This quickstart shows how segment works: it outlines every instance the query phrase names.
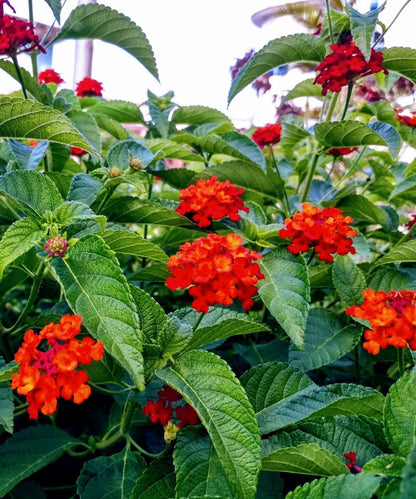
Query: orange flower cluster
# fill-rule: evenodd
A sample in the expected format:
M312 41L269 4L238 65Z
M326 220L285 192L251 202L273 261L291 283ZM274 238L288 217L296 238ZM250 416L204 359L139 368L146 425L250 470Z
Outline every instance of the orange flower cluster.
M68 400L72 399L76 404L80 404L90 396L91 388L85 383L89 380L87 373L82 370L76 370L79 364L89 364L94 360L98 361L102 359L104 352L103 344L87 336L80 341L74 338L80 332L82 319L80 316L68 314L61 318L59 324L49 323L37 334L30 330L26 331L23 343L15 355L15 361L20 363L19 373L13 374L11 387L20 394L25 396L29 404L28 411L31 419L38 419L39 410L43 415L50 415L56 411L58 396Z
M370 323L372 329L366 330L364 335L366 340L363 346L368 352L375 355L379 353L381 347L384 349L388 346L392 346L398 348L404 348L408 346L413 350L416 350L416 292L407 290L403 291L391 291L387 293L383 291L376 292L372 289L367 289L362 292L365 299L363 303L359 306L355 305L346 310L347 314L358 318L367 319Z
M218 181L217 175L205 180L200 178L195 185L191 185L187 188L179 191L181 202L175 211L182 215L191 214L193 220L198 223L198 227L206 227L210 225L213 220L218 220L227 216L233 221L237 221L241 218L237 211L241 210L249 213L249 208L245 207L243 201L239 196L245 191L238 188L228 180L222 182Z
M292 241L288 248L291 253L296 254L307 251L313 247L318 256L321 261L329 262L333 262L333 254L345 255L349 253L354 254L356 249L352 246L352 241L351 237L356 236L357 232L348 225L353 221L351 217L342 215L342 211L334 207L321 209L312 206L307 202L302 205L302 212L297 213L292 218L286 218L285 223L286 228L280 229L279 236L282 238L291 238Z
M241 301L244 309L249 310L253 304L252 296L257 292L256 282L260 279L264 279L264 275L260 271L260 266L253 261L263 258L256 252L242 247L242 237L231 233L225 236L210 233L206 238L197 239L191 243L187 242L179 248L183 250L171 256L168 262L168 267L173 276L167 278L166 283L169 289L188 288L190 285L189 294L196 299L192 303L193 308L199 312L207 312L211 304L231 305L235 298Z

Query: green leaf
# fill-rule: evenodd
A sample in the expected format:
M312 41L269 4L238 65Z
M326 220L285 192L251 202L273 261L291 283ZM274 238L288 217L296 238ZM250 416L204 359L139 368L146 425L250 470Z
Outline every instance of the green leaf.
M189 351L178 359L172 367L156 371L157 376L184 396L185 400L193 406L207 430L235 497L242 498L254 498L260 463L260 439L257 426L252 408L243 389L226 362L208 351Z
M138 326L138 319L135 305L131 296L127 282L114 255L105 244L100 237L92 234L83 237L73 246L68 250L65 259L55 258L50 263L64 291L66 299L74 312L83 318L83 323L93 337L102 342L106 350L128 371L139 390L144 390L144 376L142 352L142 333Z
M2 497L18 483L24 479L57 459L72 446L76 443L76 440L62 430L50 425L37 425L22 430L11 437L0 447L0 494Z
M385 226L387 222L385 212L378 206L373 203L365 197L361 195L352 194L341 199L336 206L344 212L343 214L351 216L355 220L366 222L373 224L378 224ZM357 242L357 238L353 240Z
M224 499L232 499L234 496L230 485L221 463L209 437L201 427L193 427L192 426L183 429L179 434L174 450L174 462L176 471L177 483L176 491L177 497L192 497L215 496Z
M314 443L308 443L291 447L279 449L262 458L262 470L285 472L300 474L320 476L325 476L338 475L347 473L347 468L338 458L327 450Z
M349 147L367 145L380 145L387 146L387 142L377 133L370 128L369 125L357 121L347 120L346 121L319 123L315 125L315 137L323 146L328 148L339 147Z
M65 115L58 111L34 101L27 100L19 98L0 97L0 137L7 138L45 140L51 142L75 146L86 150L89 152L95 152L92 146L88 143Z
M25 170L32 170L36 169L42 160L48 147L49 143L45 141L43 142L39 142L34 148L28 145L21 142L10 139L8 142L11 150L19 165L20 169Z
M270 42L253 56L243 68L239 72L233 81L229 92L228 103L243 89L257 78L267 72L279 66L294 62L310 62L319 63L325 58L326 47L325 43L316 36L305 34L296 34L283 37Z
M3 359L0 356L0 382L9 381L12 379L13 374L18 372L20 368L20 364L19 364L14 361L9 362L5 364Z
M161 356L162 360L166 360L171 359L173 355L183 351L189 340L192 334L192 327L189 325L180 321L175 315L169 313L168 320L163 328L158 335L157 339L158 343L161 348Z
M381 477L364 474L347 474L340 476L333 476L326 478L317 479L298 487L293 491L288 493L285 499L332 499L336 497L343 498L350 497L356 499L371 499L376 491L381 481Z
M54 221L62 227L63 227L74 221L81 220L87 221L88 220L95 220L99 224L102 231L104 230L106 222L105 217L100 215L95 214L88 205L77 201L66 201L56 208L53 213Z
M279 248L268 252L260 262L260 268L265 276L265 280L260 281L258 285L260 298L288 335L301 350L303 347L305 326L308 312L310 295L307 268L303 257L293 255L283 248Z
M128 132L115 120L111 118L104 114L97 112L93 114L98 126L103 130L107 132L118 140L126 140L128 137Z
M155 155L146 147L138 141L134 140L127 140L125 141L117 142L108 150L107 159L108 165L109 167L116 166L122 169L128 169L130 158L136 158L140 160L142 168L146 168L154 159Z
M171 120L174 123L178 124L201 125L207 123L217 123L230 122L230 119L223 113L213 108L201 106L183 106L176 109L172 115Z
M384 411L384 431L387 439L391 447L396 454L406 457L411 450L415 439L416 430L415 429L416 397L414 389L416 378L416 369L411 371L406 371L402 377L398 379L396 383L392 385L386 397Z
M383 51L383 66L390 71L398 73L416 83L416 49L404 47L393 47Z
M98 181L93 178L88 174L84 173L78 173L72 177L71 183L67 197L68 201L75 201L82 202L90 207L97 197L103 186L102 182Z
M379 121L368 123L369 127L381 137L384 139L388 147L389 151L393 158L397 158L402 144L402 140L400 135L394 126L388 123L386 123Z
M164 226L177 226L191 228L196 228L195 224L185 217L180 215L174 211L163 206L157 202L141 200L140 199L126 196L113 199L109 201L105 207L105 215L113 221L121 223L152 224Z
M6 382L0 382L0 428L2 428L9 433L13 433L14 417L14 408L13 395L12 391L10 387L10 383ZM11 374L6 374L0 371L0 379L11 376ZM4 363L3 359L0 358L1 363ZM2 366L1 371L3 371L4 366ZM10 373L10 369L6 372ZM1 462L1 456L0 458L0 464Z
M101 138L100 131L98 127L97 123L93 116L89 113L84 112L75 110L67 114L68 117L71 121L74 126L90 144L94 147L95 151L99 153L101 152Z
M77 480L77 491L81 499L96 499L106 497L125 499L129 498L138 478L146 467L146 463L143 458L139 453L133 453L127 447L119 453L108 456L102 456L86 461Z
M332 271L332 279L336 290L342 301L349 307L356 304L358 305L363 301L362 292L366 287L366 281L364 275L349 255L342 256L338 255L335 259Z
M123 229L121 230L106 230L102 237L109 248L117 254L129 255L164 262L168 262L168 257L164 251L157 245L139 235L128 230Z
M144 123L145 121L143 116L138 106L131 102L119 100L113 100L109 101L102 101L98 102L89 108L89 112L93 115L97 113L103 115L107 116L119 123Z
M18 220L8 227L0 242L0 280L2 277L3 273L7 266L30 249L43 238L45 231L36 220L28 217L26 217Z
M61 0L45 0L51 9L58 24L60 23L61 4Z
M52 43L68 39L98 39L115 45L126 51L136 59L157 79L158 73L154 56L152 49L145 35L141 29L127 17L120 13L106 6L97 4L81 5L73 9L59 33Z
M48 177L43 174L32 171L21 171L17 170L0 177L0 190L19 202L24 208L25 213L34 215L40 218L45 212L53 210L62 203L62 198L58 190L53 182Z
M376 291L385 291L387 292L393 290L416 290L416 273L414 269L402 268L385 268L381 269L378 269L373 275L368 284L368 288L374 289Z
M416 239L412 239L403 243L396 247L394 247L384 256L378 260L377 265L382 265L390 263L407 262L416 262Z
M157 139L149 139L145 141L145 145L157 156L159 156L167 158L180 159L184 161L193 161L202 162L204 161L204 157L191 151L186 147L176 143L172 140L170 140L163 138L159 138Z
M384 9L385 3L384 3L377 8L366 13L362 14L354 9L347 2L346 7L349 14L350 22L350 27L354 41L363 54L366 61L370 60L371 50L371 44L376 26L379 13Z
M329 310L322 308L314 308L310 310L306 324L305 335L304 352L293 347L289 351L289 361L291 365L305 372L314 369L327 365L340 358L351 350L360 340L362 333L361 329L354 326L344 326L335 314Z
M406 461L403 457L392 454L385 454L378 456L364 464L363 468L363 472L374 475L400 477L402 470L406 463Z
M213 154L221 154L230 156L261 167L264 171L265 167L265 158L260 148L247 136L236 132L230 132L220 137L214 134L207 135L201 139L200 146L207 152Z
M131 496L132 499L172 499L175 495L175 483L176 481L175 474L170 456L165 457L153 460L150 465L142 474L138 479L135 487Z
M304 125L304 120L298 116L294 115L288 115L282 117L282 132L281 139L280 143L286 153L291 156L296 145L301 141L307 137L310 137L310 133L305 130Z
M283 99L283 102L294 99L300 97L309 97L322 98L322 90L321 86L313 83L315 79L308 79L300 82L294 86Z
M402 474L402 479L400 487L400 499L406 499L411 497L415 490L416 486L416 445L413 445L411 450L408 456L406 465L403 469Z

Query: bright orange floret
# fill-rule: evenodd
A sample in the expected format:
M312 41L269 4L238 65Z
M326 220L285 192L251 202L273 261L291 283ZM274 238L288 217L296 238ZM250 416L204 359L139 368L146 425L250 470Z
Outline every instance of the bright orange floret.
M199 312L206 312L211 305L219 304L224 305L231 305L235 299L241 301L244 309L249 310L253 304L252 296L256 294L257 290L256 284L259 279L264 279L264 275L260 271L260 267L255 261L262 258L257 252L242 247L242 237L231 233L226 236L215 234L210 234L191 243L187 242L180 247L181 251L169 258L168 267L173 276L167 278L166 283L169 289L189 288L189 294L195 299L192 304L193 308Z
M285 223L286 227L280 230L279 235L282 238L287 238L292 239L291 244L287 247L291 253L296 254L307 251L313 247L321 261L333 262L333 254L345 255L349 253L354 254L356 249L352 246L353 242L351 238L357 235L357 232L348 225L353 221L351 217L342 215L342 211L336 208L332 207L321 209L312 206L308 203L303 203L301 212L297 213L291 218L286 218Z
M359 306L355 305L347 309L346 313L355 317L369 320L372 329L367 329L364 334L366 341L363 346L370 354L379 354L380 348L384 349L388 346L392 346L398 348L404 348L408 346L413 350L416 350L416 291L391 291L387 293L383 291L375 292L373 289L363 290L364 302Z
M199 179L195 185L191 185L187 188L179 191L181 202L176 210L179 214L184 215L189 214L199 227L206 227L210 225L213 220L219 220L227 216L233 221L237 221L240 219L239 210L249 212L249 208L245 207L243 201L240 196L245 191L238 188L227 180L223 182L218 181L217 177L214 176L208 179Z
M88 376L85 371L77 369L80 364L89 364L93 360L101 360L104 354L104 349L102 343L87 337L80 341L74 338L81 330L82 317L69 314L61 318L59 324L49 323L37 335L31 330L26 331L22 345L15 355L15 361L20 363L19 373L13 374L11 387L20 394L25 396L29 404L28 411L31 419L37 419L40 412L45 415L55 413L57 406L57 400L60 396L68 401L72 398L75 403L79 404L89 397L91 390L87 384Z

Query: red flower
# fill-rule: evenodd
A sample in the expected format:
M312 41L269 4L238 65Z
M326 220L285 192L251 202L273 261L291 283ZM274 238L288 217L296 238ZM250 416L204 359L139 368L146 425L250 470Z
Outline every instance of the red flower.
M344 454L344 456L349 462L345 465L350 469L351 473L356 474L361 472L363 468L358 467L356 464L356 459L357 453L355 452L351 452Z
M176 413L177 417L181 422L177 425L179 429L180 428L188 424L193 425L197 425L199 422L199 417L197 413L193 408L193 407L188 404L184 406L176 406Z
M355 254L355 249L352 245L352 237L356 236L357 232L351 228L348 224L352 222L352 218L348 216L344 217L341 210L333 207L321 209L311 206L308 202L302 205L302 212L297 213L292 218L287 218L285 221L286 228L280 229L279 236L282 238L291 238L292 240L288 248L291 253L296 254L307 251L312 247L319 256L320 261L333 262L333 254L344 255L348 253Z
M412 218L405 224L404 225L406 228L410 230L416 222L416 214L412 214L411 216Z
M90 338L85 338L80 342L74 338L80 332L82 317L69 314L61 318L60 324L51 323L46 326L37 335L31 330L26 331L23 343L15 355L15 361L20 363L19 373L13 374L11 387L20 394L25 396L29 404L28 411L31 419L37 419L39 411L45 415L55 413L57 406L57 400L60 396L68 400L72 399L78 405L90 396L91 390L87 384L88 378L87 373L81 370L76 370L80 363L90 363L92 359L101 360L104 354L104 349L101 342L96 342Z
M372 49L370 58L367 63L362 53L350 37L349 41L343 44L334 44L330 46L332 53L328 54L322 62L317 66L315 70L321 72L316 76L314 83L322 84L322 94L326 95L329 90L333 92L340 92L342 87L360 77L362 77L382 71L388 75L387 69L382 66L383 58L383 53Z
M193 308L199 312L208 312L209 306L218 303L222 305L231 305L235 298L241 301L244 309L249 310L253 304L252 296L257 292L256 282L264 277L257 263L253 261L263 258L257 252L248 250L242 246L242 238L235 234L229 234L225 236L210 234L206 237L180 246L181 251L171 256L168 262L168 267L173 276L167 278L166 283L169 289L188 288L190 285L189 294L196 299L192 303Z
M158 391L158 395L161 399L166 400L170 402L178 401L178 400L182 399L182 395L168 385L164 384L162 390Z
M73 146L71 146L71 155L77 156L81 156L85 154L87 154L89 153L85 150L84 149Z
M381 347L384 349L388 346L392 346L398 348L404 348L408 346L413 350L416 350L416 291L391 291L387 293L383 291L376 292L372 289L367 289L362 292L365 299L363 303L359 306L355 305L346 309L346 314L359 318L367 319L370 323L371 329L367 329L363 335L367 341L362 345L368 352L375 355L379 353Z
M16 56L18 53L27 52L37 49L44 53L46 53L45 49L39 44L39 37L35 34L34 27L31 23L13 16L1 15L0 18L0 55ZM3 2L0 6L3 7Z
M86 77L77 83L76 90L76 95L79 97L93 96L97 96L101 97L103 88L101 83L94 79Z
M240 220L239 210L249 212L248 208L244 206L243 200L239 197L245 190L239 189L228 181L222 182L218 181L216 175L206 180L200 178L195 185L191 185L187 188L179 191L181 202L175 211L182 215L191 214L193 220L198 223L198 227L206 227L211 225L212 220L218 220L228 216L231 220L236 221Z
M395 119L405 125L411 127L416 127L416 111L412 111L410 116L408 115L400 114L398 109L395 115Z
M257 128L252 135L252 139L260 148L264 148L265 146L274 144L279 142L281 138L282 126L278 123L274 124L270 124L263 127Z
M57 235L49 239L48 239L43 248L48 252L49 257L64 257L70 245L68 241L63 237Z
M344 148L332 148L325 153L327 155L331 155L335 157L337 157L344 156L350 154L355 151L359 151L359 147L355 147L349 148L350 147L346 147Z
M53 83L57 85L64 82L64 81L57 72L56 72L52 69L47 69L41 72L40 72L38 76L38 80L39 84L42 84Z
M160 398L156 403L152 400L149 400L145 406L143 411L143 415L148 415L152 423L161 423L164 427L172 419L173 413L173 409L170 403L166 406L165 401Z

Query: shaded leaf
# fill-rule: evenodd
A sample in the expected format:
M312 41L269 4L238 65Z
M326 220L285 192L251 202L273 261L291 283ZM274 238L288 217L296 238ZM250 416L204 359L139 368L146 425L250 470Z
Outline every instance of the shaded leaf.
M379 121L368 123L369 127L381 137L385 140L390 153L393 158L397 158L402 144L402 140L400 135L397 131L395 127L388 123L386 123Z
M153 160L155 156L152 151L151 151L141 143L135 140L124 140L126 141L117 142L109 148L107 155L108 167L116 166L122 169L128 169L130 158L136 158L140 160L142 168L146 168Z
M93 178L88 174L84 173L78 173L72 177L67 199L70 201L75 201L82 202L90 207L97 197L103 186L102 182L98 181Z
M400 499L406 499L411 497L415 490L416 486L416 446L414 443L408 456L406 465L403 469L402 474L402 480L400 486Z
M310 133L305 130L304 125L304 121L301 117L294 115L288 115L282 117L282 131L280 143L283 148L287 154L292 155L294 149L297 144L305 138L310 136Z
M11 150L19 165L20 169L25 170L32 170L36 169L42 160L49 145L47 141L40 142L34 147L32 147L16 140L10 139L8 142Z
M366 287L366 281L362 272L349 255L338 255L335 259L332 269L332 279L336 290L342 301L349 307L356 304L359 305L363 299L362 292Z
M93 116L89 113L84 112L75 110L67 114L73 125L94 148L97 152L101 153L101 138L100 131L98 127L97 123Z
M385 212L378 206L374 204L364 196L352 194L341 199L336 206L345 213L342 214L351 216L355 220L375 224L379 224L385 226L387 222ZM359 241L356 236L353 240L354 244Z
M30 93L36 100L44 104L51 104L52 98L49 94L48 89L43 86L39 85L37 80L24 68L20 66L20 70L25 87L26 91ZM18 82L20 83L19 78L17 74L15 66L12 62L7 60L1 59L0 62L0 68L2 69Z
M368 284L368 288L374 289L376 291L385 291L387 292L393 290L416 290L416 273L414 269L402 268L404 269L396 268L384 268L376 271L373 275Z
M172 461L170 456L166 456L161 458L153 460L149 466L141 475L138 479L131 497L135 499L172 499L175 495L175 487L176 479Z

